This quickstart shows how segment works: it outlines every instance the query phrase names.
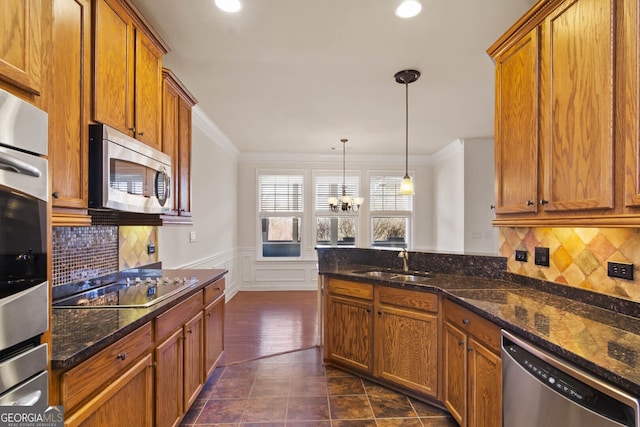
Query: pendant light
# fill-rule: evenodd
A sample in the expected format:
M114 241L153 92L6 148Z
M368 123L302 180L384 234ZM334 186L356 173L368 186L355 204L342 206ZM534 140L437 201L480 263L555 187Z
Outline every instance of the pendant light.
M422 6L421 2L418 0L401 0L398 4L397 8L395 9L395 13L397 17L404 18L411 18L418 15L421 12Z
M396 82L405 85L405 105L406 109L405 132L405 175L400 185L399 195L414 195L414 190L412 178L408 175L408 118L409 114L408 107L408 85L411 83L416 81L420 76L420 72L415 70L404 70L396 73L394 76Z
M336 197L329 197L328 201L331 212L358 212L360 207L364 200L362 197L351 197L346 194L346 171L345 167L346 163L346 145L347 139L341 139L343 146L343 173L342 194L340 198Z

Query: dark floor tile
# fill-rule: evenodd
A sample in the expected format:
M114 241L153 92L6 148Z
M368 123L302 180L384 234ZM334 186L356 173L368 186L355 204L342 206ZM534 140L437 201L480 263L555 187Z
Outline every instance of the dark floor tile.
M287 404L287 397L274 397L272 398L251 398L247 400L243 416L241 421L244 423L253 422L282 422L283 425L286 418Z
M376 427L377 425L375 419L364 419L360 420L332 420L332 427Z
M294 421L292 422L288 422L286 423L286 427L331 427L331 422L329 421Z
M291 374L290 363L275 363L273 364L261 364L259 369L256 375L256 378L290 378Z
M434 417L432 418L420 418L420 419L425 427L458 427L457 422L451 417Z
M208 395L208 398L213 399L240 399L249 397L253 383L253 379L237 378L226 379L221 378Z
M196 424L239 423L240 422L246 405L246 399L238 399L236 400L208 400L202 409L195 423Z
M424 402L411 398L410 397L410 401L414 408L414 409L419 417L444 416L448 416L449 414L448 412L442 409Z
M398 394L398 395L383 397L369 395L369 400L373 413L376 418L406 418L417 417L417 416L408 398L404 395Z
M290 396L296 397L297 396L322 396L326 397L328 393L327 380L323 377L312 377L310 378L302 379L294 378L291 380L290 391Z
M254 378L259 368L259 364L255 363L247 362L248 363L239 364L228 366L224 368L224 372L221 374L221 378L227 379L232 378Z
M249 423L241 423L240 422L239 427L285 427L285 423L283 422L265 422L255 423L251 422ZM217 424L215 427L219 427Z
M329 420L329 411L328 400L325 393L325 396L315 397L290 397L289 400L287 414L287 422L300 421L314 421Z
M373 414L370 408L367 397L364 393L363 395L331 396L329 398L330 411L332 420L349 419L366 419L373 418Z
M207 400L199 397L195 401L183 419L182 424L193 424L196 420L205 404L206 404Z
M343 395L364 394L365 390L362 381L359 377L338 377L328 378L327 381L328 390L330 395Z
M356 376L352 374L340 369L333 366L329 365L325 366L325 373L327 378L334 377L356 377Z
M363 382L367 395L380 398L391 399L395 399L399 397L405 397L405 395L396 391L392 390L371 382L367 380L363 380Z
M420 420L421 419L415 418L376 418L377 424L378 427L422 427L423 425Z
M279 379L281 378L257 378L255 381L251 390L250 397L254 398L275 397L289 397L289 392L291 380L287 378Z

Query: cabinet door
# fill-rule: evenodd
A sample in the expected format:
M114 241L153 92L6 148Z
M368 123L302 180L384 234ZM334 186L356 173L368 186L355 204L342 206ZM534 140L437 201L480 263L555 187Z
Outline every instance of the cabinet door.
M546 211L571 211L613 208L614 97L615 41L615 14L614 0L567 0L543 22L543 36L541 78L541 116L540 125L543 150L543 166L544 192L542 202Z
M132 21L126 12L116 0L97 0L95 4L94 75L94 120L109 125L129 135L133 135L133 97L134 83L133 62L135 35Z
M373 328L372 303L330 295L328 299L327 336L329 344L329 358L333 361L367 373L372 373L373 353L372 349L373 335Z
M216 364L223 352L224 348L224 324L225 296L221 295L218 299L214 301L204 309L205 321L205 375L204 382L209 377L215 368Z
M178 166L176 176L178 188L178 209L181 216L191 216L191 211L190 207L191 201L191 176L190 172L191 168L191 153L192 137L191 133L192 127L192 106L181 98L179 105L179 129Z
M172 213L178 213L178 184L179 178L178 143L179 133L178 128L179 98L179 94L170 82L165 78L163 82L162 105L163 103L162 124L162 151L172 157L172 181L170 189L173 205L171 208Z
M496 59L496 112L495 121L496 214L531 212L537 212L538 208L538 118L538 32L537 27L515 45Z
M465 427L467 423L467 335L446 321L444 325L443 356L443 402L459 425Z
M204 382L203 375L204 368L203 355L203 339L204 333L202 312L198 312L184 327L184 408L188 408L192 405L201 389Z
M183 329L178 329L173 333L161 344L155 349L156 371L156 376L155 380L156 388L156 427L169 427L178 425L184 412L183 405Z
M468 361L469 377L469 413L469 427L490 427L502 425L502 375L501 358L471 337L469 343Z
M409 310L383 306L378 309L376 319L376 335L375 339L376 353L376 376L437 398L437 352L438 332L437 317L429 314Z
M151 355L147 355L112 383L85 405L65 419L64 425L69 427L84 426L88 427L131 426L153 426L152 410L153 406L153 383L152 360Z
M136 36L135 61L135 128L134 137L139 140L159 150L161 149L162 104L162 54L141 32L137 31Z
M624 94L621 112L619 116L624 118L624 123L622 127L625 137L625 207L640 207L640 122L639 118L640 86L640 76L638 72L640 65L640 44L638 38L640 31L640 17L638 13L638 2L632 1L624 3L625 9L622 14L631 18L624 21L624 26L623 30L626 38L625 42L621 47L624 60L624 65L621 69L625 77L624 81L628 82L626 87L621 88Z
M41 52L42 36L41 32L42 10L41 0L1 0L0 5L0 48L0 78L33 94L40 94L42 65Z
M51 105L48 110L49 130L49 163L51 171L53 197L52 206L57 207L87 209L88 205L88 125L88 117L90 105L90 56L91 12L89 0L54 0L52 4L52 41L50 54L52 71L48 88Z

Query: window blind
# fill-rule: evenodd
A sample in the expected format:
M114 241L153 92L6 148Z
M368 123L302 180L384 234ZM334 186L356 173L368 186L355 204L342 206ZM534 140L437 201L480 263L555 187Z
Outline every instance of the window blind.
M377 211L412 211L413 201L413 196L402 196L398 195L399 190L402 177L398 176L372 176L370 179L370 209L372 212Z
M303 212L303 176L299 175L261 175L259 178L259 212Z
M318 211L329 210L329 206L327 200L330 197L338 197L342 196L343 178L342 174L337 175L317 175L315 178L315 210ZM346 188L346 194L350 196L359 196L359 176L355 175L347 175L344 180Z

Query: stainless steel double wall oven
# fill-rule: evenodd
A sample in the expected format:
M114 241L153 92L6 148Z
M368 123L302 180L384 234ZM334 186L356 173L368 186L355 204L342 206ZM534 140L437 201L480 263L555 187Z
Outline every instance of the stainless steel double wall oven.
M48 404L47 344L41 343L41 336L48 328L47 237L47 224L48 178L46 157L48 141L47 114L7 92L0 90L0 406L44 406Z

